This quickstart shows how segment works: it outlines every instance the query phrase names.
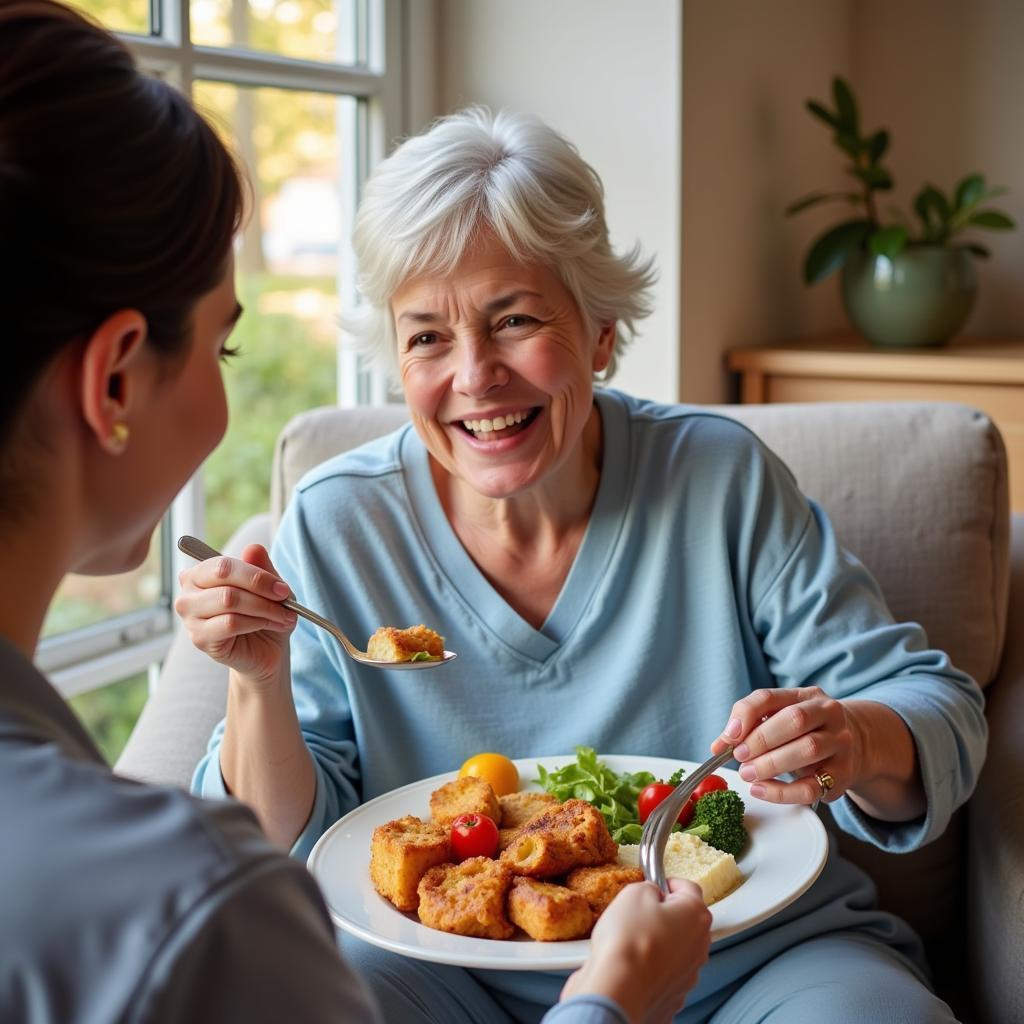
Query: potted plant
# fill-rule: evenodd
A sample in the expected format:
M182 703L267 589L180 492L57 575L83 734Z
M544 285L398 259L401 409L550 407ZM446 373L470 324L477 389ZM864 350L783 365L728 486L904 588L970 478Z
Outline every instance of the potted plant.
M832 130L834 142L850 161L845 170L856 182L850 190L811 193L792 203L785 212L793 214L824 202L838 201L853 205L856 214L829 229L812 244L803 267L804 281L813 285L841 268L843 303L852 322L870 341L882 345L941 345L957 332L971 311L977 288L974 259L989 257L988 249L961 236L968 229L1010 230L1016 226L1008 215L985 204L1007 190L989 187L981 173L971 173L958 182L949 196L930 183L923 186L913 200L914 221L892 207L883 218L878 205L879 194L893 189L893 177L881 162L889 147L889 134L884 128L864 135L861 131L857 104L849 85L840 77L833 78L834 110L812 99L807 102L808 110Z

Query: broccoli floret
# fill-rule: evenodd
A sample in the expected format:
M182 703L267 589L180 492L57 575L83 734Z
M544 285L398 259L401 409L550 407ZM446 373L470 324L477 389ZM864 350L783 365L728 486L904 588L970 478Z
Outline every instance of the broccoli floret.
M748 835L743 824L744 804L738 794L731 790L717 790L706 794L697 802L690 827L684 831L697 834L710 845L726 853L738 855L747 842Z

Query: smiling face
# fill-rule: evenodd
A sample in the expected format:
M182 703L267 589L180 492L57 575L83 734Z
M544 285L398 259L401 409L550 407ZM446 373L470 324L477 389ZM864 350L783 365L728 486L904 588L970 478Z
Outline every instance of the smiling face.
M583 431L593 413L593 374L607 365L615 335L614 323L590 329L568 290L554 271L542 265L518 263L493 236L485 235L449 275L425 275L408 280L392 297L402 385L414 425L434 459L445 470L478 493L491 498L509 498L542 482L551 484L553 474L581 455Z

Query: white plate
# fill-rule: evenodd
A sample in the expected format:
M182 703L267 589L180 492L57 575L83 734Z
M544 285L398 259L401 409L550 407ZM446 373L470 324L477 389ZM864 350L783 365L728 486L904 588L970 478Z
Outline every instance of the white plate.
M412 958L467 967L512 970L545 970L574 969L583 963L589 951L589 940L542 943L525 938L505 941L458 936L425 927L414 915L402 913L374 890L369 873L371 836L377 826L409 814L429 820L429 793L458 775L454 771L405 786L365 803L328 828L312 850L307 863L323 891L332 919L340 928L372 944ZM749 797L749 786L732 770L719 771L744 800L750 842L737 863L745 880L736 890L711 906L713 942L762 922L808 890L824 866L828 848L824 826L807 807L770 804ZM695 762L627 755L601 755L601 760L617 773L647 771L666 779L679 767L693 769ZM538 791L536 765L543 764L549 771L575 761L573 754L516 760L522 789Z

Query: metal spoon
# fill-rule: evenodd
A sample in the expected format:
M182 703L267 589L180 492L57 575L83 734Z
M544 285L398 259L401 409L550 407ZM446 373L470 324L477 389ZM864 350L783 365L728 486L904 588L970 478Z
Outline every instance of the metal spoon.
M334 637L341 645L350 658L362 664L377 668L395 670L419 670L433 668L450 662L457 657L456 653L445 650L441 658L434 660L404 661L384 661L370 658L367 653L356 648L341 629L331 622L291 598L280 601L282 606L291 610L322 628ZM199 561L220 557L221 553L196 537L184 535L178 539L178 546L181 551Z

